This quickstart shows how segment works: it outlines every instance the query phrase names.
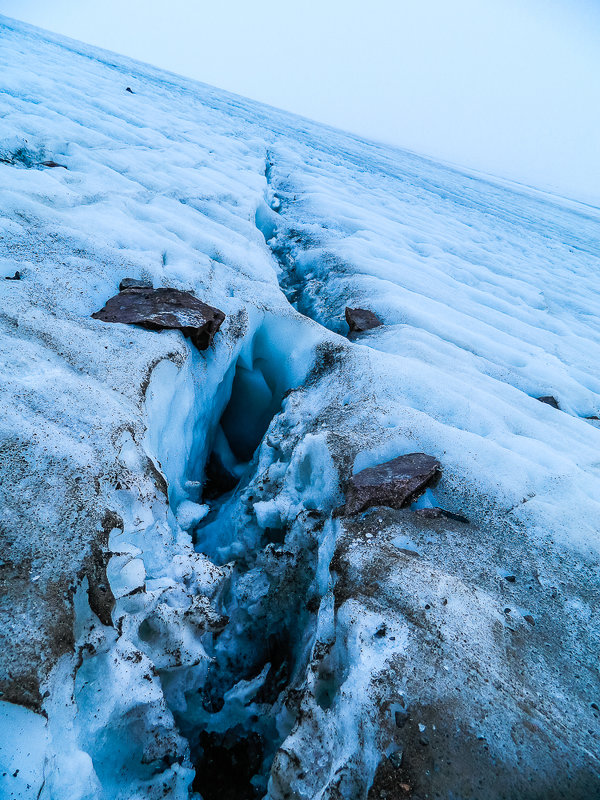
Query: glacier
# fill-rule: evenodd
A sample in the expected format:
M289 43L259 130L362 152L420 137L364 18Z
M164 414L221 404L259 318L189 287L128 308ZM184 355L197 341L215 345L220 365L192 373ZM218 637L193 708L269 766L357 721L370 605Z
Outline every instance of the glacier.
M470 172L345 133L0 16L0 351L3 365L0 406L0 608L0 797L31 800L236 800L600 798L599 706L600 426L600 209L531 188ZM227 315L209 350L200 352L178 331L157 332L92 319L127 276L192 293ZM349 516L343 509L351 475L414 451L430 454L442 464L442 479L407 509L377 506ZM349 337L345 307L371 309L384 325ZM558 409L537 399L556 397Z

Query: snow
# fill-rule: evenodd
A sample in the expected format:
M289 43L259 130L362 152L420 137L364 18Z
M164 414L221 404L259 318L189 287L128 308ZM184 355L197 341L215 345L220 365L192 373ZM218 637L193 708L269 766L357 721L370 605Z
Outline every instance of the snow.
M0 702L0 790L4 798L37 798L42 787L44 770L44 761L48 735L45 720L27 709L4 702Z
M600 415L599 210L464 172L358 138L0 17L0 64L6 89L0 99L0 272L23 280L2 282L0 427L11 488L3 501L9 528L2 556L16 568L4 605L2 687L49 716L2 702L0 757L17 776L5 785L17 798L146 798L166 787L169 798L187 798L195 767L202 773L200 733L222 736L233 730L265 740L261 769L249 778L269 797L324 797L327 790L362 798L398 734L384 727L402 703L376 692L405 663L405 691L444 710L453 681L480 662L485 685L474 682L454 711L465 727L483 697L498 705L489 732L495 756L510 771L536 760L535 746L519 756L508 727L520 712L491 690L497 676L508 698L525 703L519 692L547 692L549 720L566 695L574 708L571 728L551 733L563 753L565 737L585 736L587 696L563 661L535 669L542 642L526 664L532 687L523 690L504 660L503 570L512 562L544 577L511 604L516 631L549 618L565 639L564 659L576 658L590 676L594 580L600 549L600 429L585 417ZM407 516L362 515L354 527L336 517L348 475L408 452L428 452L443 463L443 480L414 507L440 506L474 521L466 533L449 522L424 532ZM127 275L192 292L228 315L210 350L199 354L179 332L156 332L91 320ZM434 595L449 677L433 684L418 679L435 671L429 637L414 622ZM113 604L107 619L87 601L99 550L107 555L105 574ZM347 341L344 306L370 308L385 325ZM218 498L202 497L211 452L239 485ZM568 593L560 610L544 611L543 581ZM48 695L41 701L18 694L32 672ZM557 397L561 411L538 402L543 394ZM298 779L295 758L316 768ZM295 711L287 689L302 693ZM588 740L578 739L578 753L590 752ZM48 158L68 167L45 168Z

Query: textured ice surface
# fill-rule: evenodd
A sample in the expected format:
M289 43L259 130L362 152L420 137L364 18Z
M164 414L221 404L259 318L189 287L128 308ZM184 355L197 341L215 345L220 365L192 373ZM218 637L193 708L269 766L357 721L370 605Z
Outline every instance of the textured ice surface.
M21 281L0 281L2 564L0 653L2 796L59 800L204 797L337 798L431 797L458 798L593 797L598 794L598 584L600 488L600 429L589 417L600 415L599 211L503 181L483 179L289 115L164 72L0 18L0 277L21 273ZM91 319L128 276L189 292L228 315L212 347L201 354L178 332L156 332ZM431 454L442 463L442 480L420 503L467 516L471 524L377 507L350 520L340 515L349 475L413 451ZM385 324L349 342L344 307L370 308ZM561 411L537 402L544 394L557 397ZM51 159L68 169L43 167Z

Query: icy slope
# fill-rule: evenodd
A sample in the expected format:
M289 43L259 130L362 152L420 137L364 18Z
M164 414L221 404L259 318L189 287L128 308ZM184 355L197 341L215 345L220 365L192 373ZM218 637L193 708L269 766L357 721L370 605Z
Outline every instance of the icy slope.
M599 211L535 191L469 175L0 18L0 261L2 280L1 329L1 683L0 796L31 798L220 798L590 798L600 795L598 744L598 599L600 468L600 417ZM179 332L156 332L92 319L127 275L190 292L228 315L210 350L200 353ZM443 479L418 504L441 507L471 522L376 507L352 518L339 514L350 474L412 451L432 454L443 464ZM345 337L344 306L372 308L385 324L351 341ZM561 410L537 401L553 394Z

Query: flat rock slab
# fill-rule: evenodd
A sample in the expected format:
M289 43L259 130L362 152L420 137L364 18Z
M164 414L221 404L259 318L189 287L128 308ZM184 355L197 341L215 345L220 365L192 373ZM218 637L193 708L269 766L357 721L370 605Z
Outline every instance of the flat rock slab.
M388 462L361 471L350 478L344 514L354 514L373 506L386 506L399 509L408 505L421 495L428 487L437 481L441 473L441 466L438 460L431 456L423 453L413 453L398 457Z
M181 330L200 351L208 348L226 316L218 309L202 302L190 293L170 288L161 288L157 289L132 287L125 289L109 300L101 310L92 314L93 318L106 322L132 324L156 331L168 329Z
M346 306L345 313L345 317L351 333L360 333L383 325L383 322L378 318L376 314L369 310L359 308L353 309Z

